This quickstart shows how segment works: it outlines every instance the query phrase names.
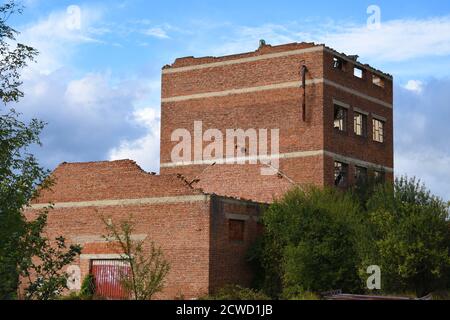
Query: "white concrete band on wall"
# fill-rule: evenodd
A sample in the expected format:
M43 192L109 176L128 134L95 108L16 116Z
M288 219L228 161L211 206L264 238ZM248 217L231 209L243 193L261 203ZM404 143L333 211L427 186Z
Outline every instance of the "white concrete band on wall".
M324 155L332 157L337 160L341 160L346 159L343 162L353 163L362 166L372 168L379 168L387 172L393 172L393 168L391 168L373 163L354 158L344 156L331 152L324 150L318 150L314 151L304 151L278 154L274 155L257 156L247 157L240 157L212 160L185 162L167 163L163 163L159 166L162 168L173 168L186 166L205 165L210 165L214 163L219 165L222 164L226 164L230 162L238 163L244 161L255 161L264 162L272 159L291 159L311 157L320 156L324 156Z
M197 202L208 201L211 196L202 194L202 195L175 196L173 197L155 197L151 198L129 199L100 200L92 201L68 202L63 202L52 204L53 209L70 208L95 207L125 206L130 206L166 204L175 203L184 203ZM49 207L50 204L34 204L24 210L38 210L43 209Z
M291 88L300 88L300 81L294 81L290 82L287 82L275 84L227 90L201 93L189 95L176 96L163 98L161 100L162 103L169 103L208 98L219 97L223 97L231 95L245 94L271 90ZM340 90L367 100L385 107L392 109L393 105L391 104L353 89L341 85L333 81L322 78L316 78L314 79L310 79L306 81L306 86L323 83L327 85L332 86Z

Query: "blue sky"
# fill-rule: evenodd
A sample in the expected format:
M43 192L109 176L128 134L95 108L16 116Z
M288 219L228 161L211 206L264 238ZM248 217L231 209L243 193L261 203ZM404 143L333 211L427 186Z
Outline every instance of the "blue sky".
M437 0L419 1L284 1L150 1L136 0L100 1L24 0L26 7L24 14L11 20L15 27L22 32L20 40L39 49L41 53L38 59L24 74L24 90L27 96L15 107L27 117L37 117L49 123L42 135L44 146L36 151L42 164L51 169L63 161L87 161L126 158L136 159L145 170L158 171L159 148L160 70L163 65L172 63L176 57L219 55L255 50L261 38L272 44L307 41L323 43L345 53L360 55L360 60L395 75L395 135L396 173L419 176L437 195L450 199L450 95L450 2ZM367 28L367 7L377 5L381 11L381 29L372 31ZM77 14L79 8L80 20L72 20Z

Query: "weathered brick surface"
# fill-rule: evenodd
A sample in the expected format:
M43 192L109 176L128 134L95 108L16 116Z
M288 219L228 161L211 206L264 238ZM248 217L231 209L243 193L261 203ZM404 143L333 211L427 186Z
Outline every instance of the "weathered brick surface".
M180 127L193 133L194 121L203 121L203 133L208 129L218 129L225 135L226 129L280 129L280 153L287 153L324 150L379 166L393 168L393 110L373 100L393 104L392 78L370 67L356 64L364 69L364 79L356 78L353 73L354 62L349 58L321 46L303 43L278 46L265 46L252 53L215 58L180 58L173 65L164 67L162 79L162 99L262 86L273 85L289 82L298 82L298 88L283 88L213 97L206 97L177 101L162 101L161 153L161 173L180 173L192 179L198 178L207 166L197 165L166 167L165 164L171 163L171 153L177 142L170 141L172 132ZM304 158L280 159L280 170L297 183L301 184L334 185L334 171L333 158L329 162L326 155ZM334 107L333 98L349 105L347 133L337 132L333 126ZM235 189L235 181L244 176L255 181L259 179L257 171L246 165L240 170L233 167L233 179L222 178L222 189ZM356 136L353 132L353 115L355 107L368 113L368 136L364 138ZM324 48L317 51L240 63L228 63L239 59L306 48ZM374 142L372 138L372 114L386 118L385 143ZM320 80L308 85L306 89L306 122L301 119L302 94L300 70L303 64L308 67L307 80ZM255 199L266 192L260 183L258 187L243 185L241 192L232 194ZM192 70L186 68L203 64L226 62L229 64ZM332 67L334 56L345 60L343 71ZM373 73L384 80L384 89L372 84ZM323 80L333 82L347 90L323 82ZM354 162L349 162L349 171L354 173ZM214 170L230 172L226 169L220 169L221 165L216 165ZM182 72L174 72L180 67L184 68ZM359 95L347 92L354 89ZM190 158L194 160L194 147ZM390 172L386 178L393 178ZM203 148L210 143L204 142Z
M233 198L250 200L262 203L272 203L274 200L279 199L289 190L294 187L293 183L281 175L261 175L261 170L268 167L261 165L226 165L224 166L209 166L205 168L192 185L196 188L199 188L205 192L211 194L217 194ZM257 195L251 190L257 186L259 192Z
M53 175L55 183L51 191L46 191L33 204L45 204L52 200L56 206L50 211L46 232L50 239L63 235L70 244L81 244L83 248L83 255L73 264L80 265L83 279L90 271L90 261L82 257L85 255L120 254L117 243L109 244L101 237L107 233L102 219L111 219L115 224L131 217L136 224L132 234L140 237L145 236L145 243L147 250L152 240L161 247L171 267L164 291L156 298L165 299L185 298L190 299L205 295L211 291L215 280L211 279L212 271L211 266L216 263L211 261L216 256L211 252L216 234L211 229L212 221L224 219L222 211L214 211L210 198L205 196L205 200L192 202L174 202L173 197L170 203L128 205L98 206L94 203L87 207L59 207L58 204L70 201L76 205L83 202L110 199L128 199L194 196L204 194L189 187L177 176L155 176L144 173L133 161L108 162L60 165ZM237 283L247 283L249 276L248 269L236 268L232 280ZM234 253L233 258L238 266L245 264L244 251ZM242 246L248 246L254 237L251 233L253 229L249 229L249 238ZM26 210L27 217L32 220L37 210ZM230 250L215 246L214 251ZM215 196L215 202L220 202L222 198ZM243 202L242 207L247 209L247 202Z
M213 292L228 284L238 284L242 286L250 286L253 278L252 270L246 260L247 253L250 247L254 242L258 234L258 221L262 208L256 204L239 202L234 200L219 198L213 198L212 205L214 214L211 223L210 273L210 290ZM232 214L246 217L244 231L244 241L230 241L229 237L228 216Z
M194 195L199 193L180 183L179 179L174 175L168 175L162 176L149 174L141 169L134 161L124 160L124 161L81 163L80 164L64 163L57 167L51 177L58 186L47 190L43 191L37 201L40 203L59 202L85 201L91 201L119 199L133 199L147 197L164 197L184 195Z

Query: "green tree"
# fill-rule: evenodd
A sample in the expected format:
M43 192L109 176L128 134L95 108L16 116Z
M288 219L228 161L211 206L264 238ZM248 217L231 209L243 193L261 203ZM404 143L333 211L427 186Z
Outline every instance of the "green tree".
M263 262L263 267L273 282L265 279L265 292L273 294L272 289L277 287L277 282L282 284L282 296L286 298L297 296L309 291L318 292L334 289L340 289L350 292L356 292L361 290L362 284L358 275L359 257L359 252L364 232L363 216L358 203L352 195L333 189L322 190L315 188L311 188L306 191L299 189L292 190L280 201L275 203L264 213L263 220L265 227L264 243L258 259Z
M0 106L0 280L0 299L13 298L18 284L18 275L19 271L17 267L19 260L16 249L19 245L20 235L24 233L26 227L21 210L33 198L35 187L44 182L47 175L46 171L39 167L35 158L26 152L27 147L33 144L39 143L39 136L44 124L37 120L33 120L27 125L18 119L18 114L13 110L3 110ZM17 102L23 93L20 89L20 71L26 66L29 61L33 61L38 52L32 48L16 42L17 31L10 27L7 23L9 18L14 14L21 13L23 9L12 0L0 6L0 98L3 103Z
M128 262L131 271L121 275L123 285L125 290L131 294L132 299L137 300L150 300L154 295L163 290L165 279L171 267L165 258L161 248L156 246L154 242L150 241L147 247L144 240L133 240L132 235L134 228L133 218L131 217L127 220L121 221L118 225L113 223L110 219L102 219L105 225L108 233L105 237L108 241L118 243L120 248L119 253L124 261Z
M442 289L447 285L448 276L450 268L450 235L448 206L440 199L432 195L425 186L414 178L401 177L396 180L394 185L388 185L379 186L368 202L369 220L373 245L373 250L367 251L366 264L380 265L382 273L382 282L383 290L390 292L397 292L414 291L419 296L423 296L435 290Z
M27 223L26 232L21 238L19 250L21 253L22 259L19 265L20 274L25 287L25 298L29 300L50 300L55 299L60 296L67 287L67 282L69 275L63 270L65 266L73 262L76 256L81 253L81 247L77 245L71 245L68 249L64 237L58 237L53 241L51 241L43 235L47 222L48 211L44 210L36 219Z
M11 299L16 297L20 276L28 277L31 268L35 273L37 280L32 280L27 288L28 296L34 299L45 299L53 297L52 291L60 292L65 285L60 270L66 264L79 252L79 248L73 246L65 253L64 238L58 238L55 245L42 236L47 218L47 211L42 211L34 222L27 222L22 210L38 195L38 191L47 188L51 183L48 178L48 171L40 167L36 159L28 150L33 145L40 145L39 135L44 127L44 122L34 119L27 123L20 120L19 115L15 110L7 108L7 104L17 102L24 95L20 88L21 84L20 73L30 61L34 61L37 51L30 47L16 42L17 31L8 25L8 20L12 15L22 13L23 6L12 0L0 5L0 98L6 108L0 107L0 299ZM37 265L33 261L41 261L43 265Z

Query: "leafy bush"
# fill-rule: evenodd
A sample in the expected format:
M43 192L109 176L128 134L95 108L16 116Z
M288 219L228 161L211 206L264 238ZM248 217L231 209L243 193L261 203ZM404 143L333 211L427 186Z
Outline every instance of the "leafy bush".
M259 261L265 273L261 278L263 283L262 289L274 296L286 298L299 296L305 292L320 292L335 289L340 289L350 292L359 292L362 288L362 283L358 275L359 257L358 253L363 243L362 239L365 233L363 219L358 201L352 195L333 189L325 189L311 188L305 191L300 189L291 190L280 202L274 203L265 213L263 217L266 232L257 249L253 248L259 255L253 255L253 261ZM280 282L282 287L275 295L273 289L279 287Z
M219 290L216 294L212 295L202 298L202 300L221 300L225 301L232 300L245 300L250 301L267 300L271 299L263 293L255 290L234 285L229 285Z
M75 292L73 292L68 295L64 296L60 296L59 299L60 300L67 301L84 300L80 295Z
M86 300L92 299L95 293L95 280L93 275L92 274L88 274L83 280L80 291L79 296Z
M286 299L291 300L306 301L310 301L321 300L321 297L317 294L310 292L305 292L303 293L302 293L294 295L290 295L286 296Z
M448 207L443 201L435 197L419 181L403 177L396 180L394 186L386 185L378 188L368 202L369 222L373 244L372 249L367 251L364 259L367 264L375 264L380 266L382 271L382 285L385 291L396 292L414 291L419 298L435 290L444 289L449 285L448 278L450 267L450 232L448 218Z

